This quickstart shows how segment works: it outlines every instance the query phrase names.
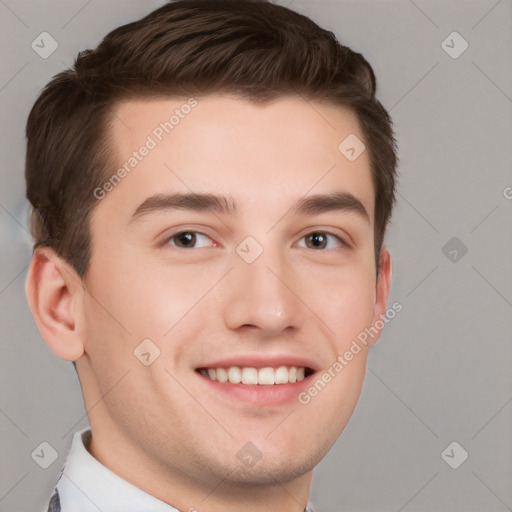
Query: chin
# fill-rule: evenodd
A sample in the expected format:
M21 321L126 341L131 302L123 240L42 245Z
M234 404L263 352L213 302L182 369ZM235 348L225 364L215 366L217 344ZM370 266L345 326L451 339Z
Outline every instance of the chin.
M303 456L299 457L296 456L286 457L270 461L262 459L251 468L241 463L236 466L229 476L230 484L242 487L263 487L274 486L278 483L283 484L296 480L314 469L315 465L320 461L322 457L313 457Z

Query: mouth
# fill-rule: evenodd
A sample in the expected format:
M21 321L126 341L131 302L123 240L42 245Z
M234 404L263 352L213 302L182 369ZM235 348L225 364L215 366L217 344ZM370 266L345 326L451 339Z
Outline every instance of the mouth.
M226 360L200 367L195 370L202 384L205 393L214 400L219 400L224 403L228 403L237 408L241 405L267 409L280 406L292 405L297 402L299 394L307 388L311 383L318 371L311 366L304 366L307 361L287 357L288 361L273 361L259 357L252 358L248 357L244 363L233 360Z
M270 366L262 367L245 367L235 366L211 368L198 368L196 371L209 380L224 384L224 383L239 384L250 386L275 386L299 383L316 371L308 367L300 366L288 366L282 365L275 367Z

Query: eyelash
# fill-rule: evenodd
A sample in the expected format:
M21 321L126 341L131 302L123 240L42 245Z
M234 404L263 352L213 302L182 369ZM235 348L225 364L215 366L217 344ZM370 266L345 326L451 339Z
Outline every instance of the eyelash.
M191 230L184 230L174 234L167 238L164 242L165 245L170 245L175 248L185 250L195 249L197 247L179 247L171 245L170 242L177 237L184 234L191 233L209 238L211 240L209 236L203 233L197 231ZM302 240L305 238L314 234L326 235L327 237L331 237L336 239L342 247L348 248L350 246L343 239L336 235L327 231L318 230L314 230L302 236L300 240ZM316 249L317 251L322 252L330 249Z

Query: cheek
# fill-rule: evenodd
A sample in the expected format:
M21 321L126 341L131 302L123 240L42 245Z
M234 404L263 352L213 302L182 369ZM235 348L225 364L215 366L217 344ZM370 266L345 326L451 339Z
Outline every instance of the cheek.
M126 362L133 349L132 346L135 339L132 335L131 327L119 310L111 306L111 304L91 294L84 303L84 339L85 351L92 366L96 368L97 375L116 377L116 367L121 369L126 366Z
M127 303L134 324L133 330L146 337L168 338L174 336L182 327L193 319L204 318L200 313L204 314L204 303L208 302L207 297L209 291L218 279L219 272L202 273L191 266L185 268L168 266L165 265L146 269L146 273L140 273L130 285L130 297Z
M120 368L137 362L134 352L144 340L149 339L154 345L148 345L154 350L159 350L159 362L173 368L182 357L187 345L179 341L195 337L197 331L204 327L205 321L212 308L207 308L208 300L202 300L215 281L217 273L211 273L207 276L197 272L190 266L184 269L175 267L138 264L130 268L128 264L120 261L115 268L96 267L88 277L87 286L90 292L87 299L85 324L88 330L86 337L86 350L95 365L102 365L104 361L110 361L110 367L116 366Z
M88 306L90 314L90 325L96 324L96 330L105 329L110 330L110 324L121 328L119 332L121 338L129 336L135 339L155 336L160 337L172 326L180 312L184 307L184 287L178 275L167 275L163 272L155 272L151 265L145 265L134 257L133 261L124 261L118 260L115 265L96 265L88 276L87 287L90 292L90 298Z
M348 344L370 325L376 298L376 285L375 280L371 274L363 269L358 272L355 268L351 271L330 275L323 279L315 281L315 294L311 297L311 309L319 315L324 324L326 335L332 340L337 353L344 351Z

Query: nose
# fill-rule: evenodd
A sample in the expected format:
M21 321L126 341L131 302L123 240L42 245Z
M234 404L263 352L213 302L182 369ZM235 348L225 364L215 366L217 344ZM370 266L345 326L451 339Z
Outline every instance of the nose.
M288 331L300 329L306 317L306 307L300 297L300 285L297 274L284 259L283 255L271 254L269 250L265 250L253 263L247 263L242 260L236 261L234 270L229 273L228 282L225 283L228 298L224 306L224 320L227 327L232 330L253 330L263 337L274 337Z

